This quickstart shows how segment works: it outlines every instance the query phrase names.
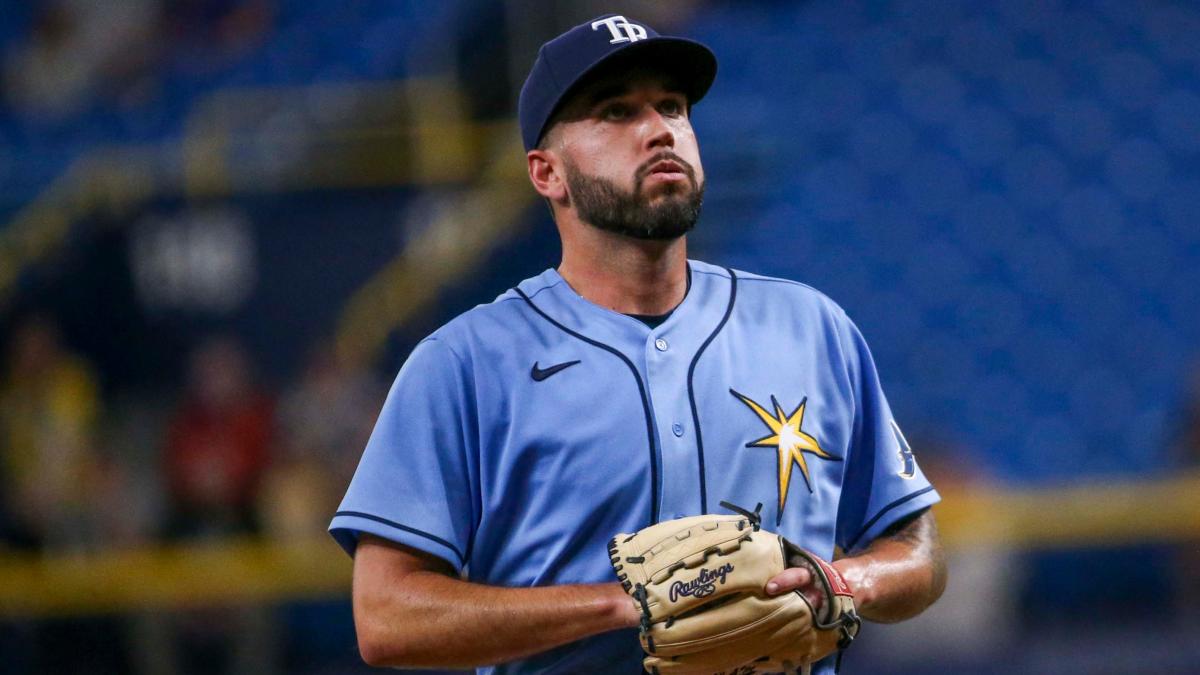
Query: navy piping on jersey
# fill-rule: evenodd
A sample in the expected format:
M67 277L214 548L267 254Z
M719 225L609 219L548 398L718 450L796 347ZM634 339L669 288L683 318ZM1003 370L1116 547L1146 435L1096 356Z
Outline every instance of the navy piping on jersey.
M693 383L693 376L700 357L726 324L733 310L737 289L737 276L731 268L725 268L730 276L730 295L726 311L720 322L704 342L695 355L689 367L687 379L687 387L696 438L699 469L699 478L701 505L701 514L707 514L706 472L700 420L698 414Z
M864 525L860 532L847 544L847 551L852 551L863 535L885 514L891 510L934 489L931 485L893 501L882 509Z
M454 544L444 539L426 532L380 517L366 513L354 511L338 511L334 516L349 516L362 518L370 520L428 539L444 546L452 551L459 557L459 567L465 564L465 557Z
M638 387L646 423L651 465L651 501L650 524L657 524L659 517L659 499L658 480L659 450L656 442L652 414L644 383L634 364L620 351L610 346L571 330L548 315L535 305L529 297L520 288L514 288L517 294L541 317L564 332L585 342L615 355L625 363L633 375Z

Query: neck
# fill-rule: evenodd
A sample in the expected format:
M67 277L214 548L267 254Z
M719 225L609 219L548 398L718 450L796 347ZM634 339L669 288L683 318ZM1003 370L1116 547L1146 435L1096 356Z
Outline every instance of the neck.
M668 241L648 241L635 239L585 226L563 237L563 259L558 271L577 293L594 304L625 314L660 315L673 310L684 298L687 286L686 237Z

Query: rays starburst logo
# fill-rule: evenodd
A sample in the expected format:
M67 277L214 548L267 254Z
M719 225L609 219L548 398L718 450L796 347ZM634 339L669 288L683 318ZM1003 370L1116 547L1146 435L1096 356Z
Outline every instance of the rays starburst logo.
M771 448L776 451L778 479L778 502L777 523L782 517L794 466L798 466L808 491L812 494L813 490L806 453L825 460L841 461L840 457L831 454L824 450L816 438L802 429L807 405L806 396L790 414L786 413L774 395L770 396L774 412L768 412L762 405L730 388L730 393L752 410L769 430L770 434L746 444L746 448L759 447Z

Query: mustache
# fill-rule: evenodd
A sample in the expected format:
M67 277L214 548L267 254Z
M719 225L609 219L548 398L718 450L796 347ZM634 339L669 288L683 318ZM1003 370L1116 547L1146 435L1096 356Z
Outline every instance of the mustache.
M635 183L639 185L650 173L653 166L662 161L671 161L677 163L688 177L693 186L695 186L695 170L691 165L676 154L669 151L663 151L658 153L639 166L635 173Z

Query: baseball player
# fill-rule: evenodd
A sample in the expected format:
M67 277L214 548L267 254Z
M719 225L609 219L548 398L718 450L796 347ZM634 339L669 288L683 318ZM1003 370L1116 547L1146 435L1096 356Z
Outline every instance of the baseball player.
M686 235L700 215L704 170L689 115L716 77L716 58L707 47L614 14L578 25L542 46L520 95L519 118L532 186L550 205L562 242L562 263L456 318L419 343L399 372L330 532L354 558L354 613L362 656L369 664L407 667L476 667L487 673L640 673L637 611L615 580L605 548L610 537L668 519L722 511L720 501L762 508L762 525L834 563L853 591L863 618L893 622L919 613L940 595L946 577L930 506L938 500L892 416L865 340L840 307L809 286L686 259ZM776 594L803 588L813 580L805 569L791 567L770 581L765 592ZM832 673L831 658L813 670Z

